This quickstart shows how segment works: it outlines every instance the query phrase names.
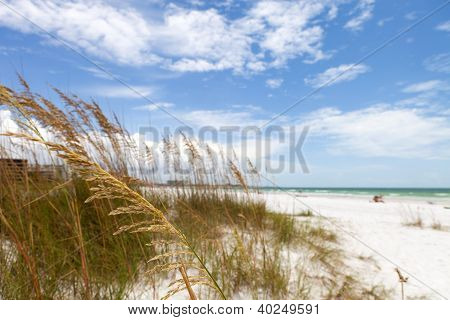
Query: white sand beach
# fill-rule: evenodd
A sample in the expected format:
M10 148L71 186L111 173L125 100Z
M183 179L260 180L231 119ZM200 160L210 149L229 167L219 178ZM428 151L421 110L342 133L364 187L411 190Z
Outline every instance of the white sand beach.
M300 194L280 192L264 192L258 196L264 198L271 209L290 214L297 213L310 207L322 216L329 226L335 229L341 240L343 246L347 252L349 266L368 284L381 284L389 289L393 289L392 299L401 299L400 286L394 267L400 267L409 278L405 286L405 295L409 298L441 299L450 295L450 199L430 199L399 197L388 197L384 199L385 203L375 203L367 196ZM422 226L406 225L416 223L420 218Z

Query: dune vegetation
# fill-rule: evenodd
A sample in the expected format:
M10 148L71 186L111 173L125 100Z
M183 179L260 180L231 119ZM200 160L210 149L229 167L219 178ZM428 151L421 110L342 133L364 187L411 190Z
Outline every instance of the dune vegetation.
M25 168L0 165L0 299L90 299L169 298L173 296L195 299L304 299L311 298L350 299L383 298L385 293L381 288L366 288L345 264L345 255L340 247L338 234L311 212L299 212L289 215L272 212L258 196L258 173L254 170L242 170L240 164L221 155L220 165L208 146L202 146L182 133L177 137L166 137L161 145L166 175L161 175L161 168L156 168L151 147L143 149L114 116L107 117L95 101L88 102L55 89L60 99L56 104L31 91L27 83L21 78L22 88L19 92L0 85L0 106L12 113L15 120L13 128L0 124L0 157L6 164L8 159L27 159ZM166 178L178 182L171 185L164 184ZM184 166L184 175L179 174L179 166Z

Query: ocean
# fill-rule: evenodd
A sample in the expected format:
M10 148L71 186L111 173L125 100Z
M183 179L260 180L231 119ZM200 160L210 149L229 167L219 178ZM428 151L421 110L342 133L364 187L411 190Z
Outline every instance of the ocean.
M319 188L301 187L295 188L289 187L281 188L263 187L262 190L273 191L286 191L294 193L325 194L336 195L354 195L367 196L382 195L388 197L392 197L437 198L446 198L450 199L450 188Z

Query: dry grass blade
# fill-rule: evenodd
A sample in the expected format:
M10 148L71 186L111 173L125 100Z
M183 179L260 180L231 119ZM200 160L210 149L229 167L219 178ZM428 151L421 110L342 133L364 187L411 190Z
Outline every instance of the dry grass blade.
M188 290L189 294L191 300L197 300L197 298L191 286L189 277L187 276L185 266L182 264L179 270L182 276L182 279L185 285L187 290Z
M229 165L231 172L236 180L237 180L247 194L249 193L249 190L246 182L244 177L242 173L239 169L236 164L231 161L230 160Z
M160 299L162 300L166 300L168 299L179 292L184 291L182 290L187 290L186 285L184 282L183 284L181 284L167 293L165 296ZM196 285L200 285L211 286L210 282L200 281L193 281L191 282L190 283L191 288L192 287Z

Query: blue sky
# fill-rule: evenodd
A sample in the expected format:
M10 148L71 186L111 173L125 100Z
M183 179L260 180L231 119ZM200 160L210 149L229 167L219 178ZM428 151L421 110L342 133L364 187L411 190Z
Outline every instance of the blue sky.
M261 125L316 88L324 87L271 124L311 128L303 152L311 172L305 175L299 169L270 176L280 185L291 186L412 187L450 187L450 20L450 4L360 64L349 69L352 65L383 43L447 1L318 0L314 1L204 1L200 0L170 1L151 0L147 1L3 1L8 6L65 42L88 59L103 67L176 117L195 128L207 125L218 127L228 125ZM148 124L158 127L179 125L177 121L99 70L85 59L65 47L0 3L0 82L17 88L16 72L24 74L34 90L54 98L49 85L99 101L108 115L115 112L131 132L137 132L139 127ZM277 159L286 147L276 145L265 158ZM333 77L347 70L343 75L331 84L323 86Z

